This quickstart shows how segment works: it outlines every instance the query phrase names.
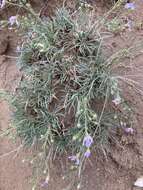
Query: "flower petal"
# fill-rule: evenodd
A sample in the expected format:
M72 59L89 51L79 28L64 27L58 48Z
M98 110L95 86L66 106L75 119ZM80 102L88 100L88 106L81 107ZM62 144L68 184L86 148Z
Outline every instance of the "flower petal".
M5 5L6 4L6 0L2 0L0 4L0 8L2 9Z
M135 8L135 3L134 2L132 3L127 3L125 4L125 8L128 9L134 10Z
M87 150L84 154L85 157L88 158L90 157L91 153L90 149L87 149Z
M11 16L9 19L9 23L12 27L14 24L18 25L19 24L17 20L17 16Z
M87 147L88 148L92 145L93 141L93 139L89 134L85 136L83 140L83 146Z

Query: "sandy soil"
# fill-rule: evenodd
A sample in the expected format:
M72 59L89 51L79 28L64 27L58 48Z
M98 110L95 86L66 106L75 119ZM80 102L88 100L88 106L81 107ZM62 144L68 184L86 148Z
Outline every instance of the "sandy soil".
M26 155L27 154L21 153L20 149L17 149L19 146L20 145L13 142L9 139L1 137L0 140L0 189L3 190L26 190L31 189L28 180L27 180L30 174L28 167L24 167L26 166L22 163L22 161ZM0 49L4 47L2 54L1 56L0 54L0 89L5 89L11 92L15 90L16 85L17 85L20 78L20 74L19 74L15 64L16 58L15 60L16 55L15 51L16 47L17 39L15 34L11 31L10 32L4 31L0 31L1 46ZM9 118L10 113L9 108L7 104L7 102L1 101L0 102L0 128L1 132L7 128L8 128L9 124ZM14 150L15 150L19 150L17 152L9 153Z
M109 150L107 159L106 160L102 153L98 152L91 158L90 162L87 163L84 175L82 180L83 182L81 188L83 190L137 190L139 188L133 187L133 183L139 176L143 175L143 121L142 116L143 104L140 96L131 91L125 90L125 95L132 100L137 109L137 124L134 126L135 132L132 136L123 134L119 139L118 143L113 145ZM18 143L14 143L5 137L0 139L0 190L31 190L32 186L29 181L32 170L30 166L22 163L22 160L27 156L27 152L21 153L19 151L15 157L15 152L11 154L5 155L7 153L16 149L19 145ZM0 30L0 89L5 89L10 91L14 91L20 79L20 74L17 69L15 64L16 60L16 55L15 51L17 44L17 35L10 31ZM112 38L107 42L113 52L123 47L129 47L143 39L143 27L133 29L130 33L128 30ZM126 67L128 67L124 73L126 77L130 75L130 77L138 82L142 91L143 89L143 55L140 55L125 61ZM62 177L61 169L57 166L54 170L49 187L46 189L53 190L61 190L65 187L65 183ZM7 103L3 101L0 101L0 130L3 130L7 128L9 124L9 116L10 112ZM143 21L143 2L139 0L136 0L136 9L131 13L123 13L123 16L130 18L135 23ZM51 14L47 10L53 11L53 9L59 2L54 0L54 2L50 0L48 5L42 9L46 15ZM34 0L34 6L37 6L38 1ZM68 5L73 8L72 0ZM96 2L92 1L93 5Z

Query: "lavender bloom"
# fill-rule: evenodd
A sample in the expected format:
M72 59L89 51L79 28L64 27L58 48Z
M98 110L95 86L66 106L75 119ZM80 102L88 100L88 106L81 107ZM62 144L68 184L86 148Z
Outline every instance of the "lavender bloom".
M16 52L19 52L17 53L21 52L21 47L19 46L16 47Z
M75 161L77 157L75 156L70 156L68 157L71 161Z
M75 161L75 164L78 165L79 165L80 161L78 157L76 156L70 156L68 157L71 161Z
M5 6L6 2L6 0L0 0L0 7L1 9Z
M129 19L126 25L128 28L130 32L132 29L132 21L130 20Z
M129 9L134 10L135 8L135 3L134 2L132 3L126 3L125 5L125 9Z
M91 153L90 149L87 149L85 153L84 154L85 157L88 158L90 157Z
M89 134L85 136L83 140L83 146L87 147L88 149L93 143L93 139Z
M42 188L46 188L48 185L49 180L49 176L47 176L47 177L43 183L41 185Z
M80 164L80 161L77 157L75 164L78 165Z
M42 188L46 188L48 185L48 181L47 183L46 181L42 183L41 186Z
M11 16L9 19L9 23L12 27L14 24L18 25L19 24L17 20L17 16Z
M133 134L134 133L134 129L132 128L125 128L124 131L128 134Z

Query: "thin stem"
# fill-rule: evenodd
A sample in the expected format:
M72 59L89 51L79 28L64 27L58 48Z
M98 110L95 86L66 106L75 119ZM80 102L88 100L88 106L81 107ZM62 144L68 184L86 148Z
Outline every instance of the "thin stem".
M4 154L0 155L0 159L4 157L8 156L15 152L19 151L23 146L24 145L20 145L19 147L11 151Z
M20 5L16 3L11 3L13 2L6 1L7 4L19 7L19 8L23 8L24 9L28 12L37 20L42 23L42 19L41 21L40 17L37 16L37 15L31 7L28 7L25 5L24 4Z
M105 99L104 103L100 116L98 123L98 124L94 133L93 137L95 137L95 135L100 126L101 121L104 113L105 109L108 99L109 88L107 87Z

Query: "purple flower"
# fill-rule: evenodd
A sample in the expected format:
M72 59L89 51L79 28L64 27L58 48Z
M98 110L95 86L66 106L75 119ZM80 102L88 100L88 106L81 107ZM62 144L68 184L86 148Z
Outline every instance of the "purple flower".
M41 185L42 188L46 188L48 186L49 180L49 176L47 176L47 177L43 183Z
M128 134L133 134L134 133L134 129L132 128L125 128L124 131Z
M135 3L134 2L132 3L126 3L125 5L125 9L129 9L134 10L135 8Z
M75 156L70 156L68 157L71 161L75 161L77 157Z
M42 188L46 188L48 185L48 181L47 183L46 181L42 183L41 186Z
M84 137L83 142L83 146L87 147L88 148L92 145L93 141L93 138L88 134Z
M19 24L17 20L17 16L11 16L9 19L9 23L12 27L14 24L18 25Z
M88 158L90 157L91 153L90 149L87 149L85 153L84 154L85 157Z
M132 29L132 21L130 20L129 19L126 25L128 28L130 32Z
M76 156L70 156L68 157L71 161L75 161L75 164L78 165L79 165L80 161L78 157Z
M77 157L75 164L78 165L80 164L80 161Z
M0 7L1 9L5 6L6 2L6 0L0 0Z
M19 46L16 47L16 52L19 52L17 53L21 52L21 47Z

